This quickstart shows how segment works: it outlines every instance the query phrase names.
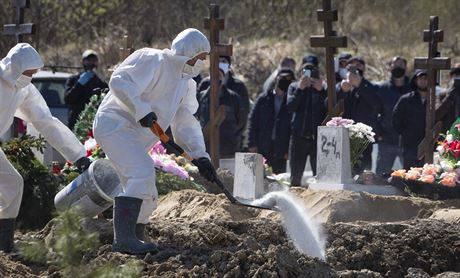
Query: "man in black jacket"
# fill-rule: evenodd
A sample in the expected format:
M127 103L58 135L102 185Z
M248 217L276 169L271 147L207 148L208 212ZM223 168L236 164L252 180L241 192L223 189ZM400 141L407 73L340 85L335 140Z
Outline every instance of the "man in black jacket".
M295 72L288 68L282 68L278 70L275 89L268 90L260 94L251 113L249 121L249 140L248 147L250 152L260 153L267 159L267 163L271 166L275 174L286 172L286 162L288 157L288 153L290 136L290 131L291 113L288 112L286 102L287 91L291 82L295 80Z
M286 56L287 57L283 57L278 66L275 70L271 72L271 73L264 82L262 88L261 93L265 92L269 90L273 90L275 88L277 75L280 68L289 68L293 71L295 72L296 68L296 63L294 59L290 57Z
M378 151L376 171L378 175L386 176L390 174L393 165L396 157L399 157L402 162L402 154L400 145L398 132L393 128L392 121L392 112L395 105L401 96L413 90L409 82L409 78L405 75L406 71L407 61L403 58L399 56L394 56L389 64L389 70L391 74L390 79L385 81L378 85L379 89L377 93L382 101L383 108L381 113L378 118L378 127L376 131L377 133Z
M460 117L460 63L456 63L450 71L450 79L451 77L450 87L441 92L439 96L439 104L436 108L442 111L448 110L447 111L442 119L436 119L438 120L442 120L443 126L442 130L446 130L450 129L451 125Z
M231 56L219 56L219 69L224 72L224 79L222 80L224 87L238 94L241 102L240 106L240 116L241 116L239 128L236 134L239 144L237 150L238 151L242 150L243 136L244 131L248 120L250 101L248 91L243 81L237 78L236 78L231 66ZM205 77L199 84L197 90L198 94L206 90L210 87L210 77Z
M92 50L85 50L82 55L82 63L85 70L76 75L71 76L67 81L65 87L66 92L65 97L65 103L70 107L68 125L71 130L72 130L77 120L79 115L94 94L100 94L100 89L108 88L108 85L99 78L94 71L97 67L98 63L98 58L96 52Z
M411 80L411 84L413 84L415 89L411 92L404 95L400 98L394 108L392 120L393 126L397 132L401 135L403 152L403 163L405 169L410 169L410 167L419 167L423 165L423 160L419 160L417 157L417 148L419 144L423 139L425 135L426 111L426 99L428 91L427 86L427 73L423 70L416 70L412 79Z
M239 151L242 126L245 125L244 118L246 117L241 106L241 99L238 94L227 87L224 82L225 76L224 72L220 69L219 105L225 106L225 119L221 124L219 129L220 139L219 153L221 158L234 158L235 152ZM198 97L199 107L196 115L199 120L202 127L203 127L209 122L210 116L210 100L211 88L209 87L205 90L200 92ZM209 151L209 142L206 142L206 147Z
M319 76L319 70L312 64L308 63L303 65L302 70L302 74L299 81L291 84L288 90L287 103L288 111L293 113L291 125L291 136L289 156L291 175L291 186L301 186L301 181L308 156L310 159L310 163L314 176L316 173L317 126L320 126L326 115L327 111L325 105L325 101L327 93L323 85L323 81Z
M349 72L346 79L337 84L337 91L338 99L344 99L345 110L343 116L345 118L351 119L356 122L360 122L372 127L375 131L377 124L377 117L380 112L381 114L381 101L377 93L378 87L373 84L364 77L365 65L365 61L359 57L353 57L348 60L348 66ZM359 173L366 169L372 169L372 144L370 144L363 153L361 164L354 169L355 172Z

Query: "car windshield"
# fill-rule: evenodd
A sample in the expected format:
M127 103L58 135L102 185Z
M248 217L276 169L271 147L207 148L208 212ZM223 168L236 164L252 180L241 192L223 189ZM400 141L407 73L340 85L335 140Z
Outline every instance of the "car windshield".
M42 95L46 102L49 107L66 107L64 99L65 93L65 85L66 79L46 79L38 78L31 81L35 85Z

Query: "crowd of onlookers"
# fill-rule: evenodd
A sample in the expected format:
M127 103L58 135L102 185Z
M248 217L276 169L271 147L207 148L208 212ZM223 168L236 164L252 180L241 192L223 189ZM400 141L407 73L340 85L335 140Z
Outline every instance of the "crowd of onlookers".
M261 87L261 91L251 107L248 93L244 83L236 78L232 69L230 57L221 57L219 65L220 75L219 104L225 106L225 119L220 127L220 157L232 157L236 151L247 151L260 153L266 158L274 173L281 173L286 171L288 160L291 173L291 185L300 185L308 157L314 176L316 172L317 127L321 125L327 114L327 92L326 83L320 70L318 56L306 54L297 70L295 61L288 57L284 58L277 69L270 75ZM342 116L371 126L376 134L375 138L378 149L376 171L378 175L386 176L390 174L396 158L399 157L406 169L412 166L419 166L424 162L417 157L417 146L425 136L425 124L427 89L427 71L417 70L409 78L407 70L407 61L403 57L395 56L388 63L389 78L380 82L373 82L366 79L366 63L364 59L344 53L337 56L336 77L336 91L338 101L343 99L345 109ZM458 116L460 107L458 97L460 83L454 82L460 75L460 65L456 65L450 72L452 83L450 88L437 91L438 106L446 101L452 103L444 120L446 126ZM197 116L204 127L209 119L209 77L199 83L197 96L200 106ZM372 143L364 152L360 163L353 172L358 173L366 169L372 169Z
M310 54L303 57L300 67L296 68L295 60L286 56L261 86L257 99L251 100L245 84L235 76L230 57L222 55L219 60L219 105L224 106L225 116L220 126L220 158L233 158L236 151L258 152L264 156L274 173L286 172L288 160L291 173L291 185L296 186L300 185L308 157L314 176L316 172L317 127L321 125L327 114L327 92L325 74L321 73L317 56ZM390 174L396 158L399 157L406 169L412 166L420 166L423 161L417 157L417 146L425 136L425 127L427 88L427 71L417 69L410 77L407 71L407 61L403 57L395 56L388 63L389 78L378 83L366 79L366 63L363 58L346 53L342 53L336 57L335 77L337 100L344 100L343 117L371 126L376 134L375 139L378 149L376 171L378 175L386 176ZM68 81L66 100L71 107L73 114L77 115L91 95L94 88L107 86L91 71L97 64L97 54L90 52L83 54L82 60L86 70ZM442 120L447 127L460 113L459 93L460 89L460 65L456 65L450 70L451 84L450 88L437 90L437 107L444 103L449 111ZM196 116L204 129L210 120L210 78L197 77L197 98L199 106ZM372 169L372 143L364 152L359 165L353 171L358 173L366 169ZM73 94L85 99L73 99ZM70 125L74 125L75 119L70 118Z

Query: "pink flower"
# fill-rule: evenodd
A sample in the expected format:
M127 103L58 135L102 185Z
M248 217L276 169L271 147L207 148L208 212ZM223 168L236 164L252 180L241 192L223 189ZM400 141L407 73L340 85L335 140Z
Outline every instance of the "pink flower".
M166 150L163 146L159 140L152 148L150 151L150 154L153 155L154 153L159 154L166 154Z
M331 120L326 123L326 126L342 126L346 127L353 124L354 122L354 121L350 119L346 119L341 117L333 117Z
M457 124L456 126L455 124L455 129L456 127L459 132L460 130L460 124Z
M416 170L412 170L412 169L410 170L406 173L405 178L409 180L417 180L420 176L420 172Z
M420 181L427 183L433 183L435 181L435 177L432 175L423 175L420 177Z
M425 164L422 169L422 175L436 175L438 171L435 165L431 164Z

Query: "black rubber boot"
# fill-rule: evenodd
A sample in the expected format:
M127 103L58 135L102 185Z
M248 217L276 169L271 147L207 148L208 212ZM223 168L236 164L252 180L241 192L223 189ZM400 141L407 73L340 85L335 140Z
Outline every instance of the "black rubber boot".
M139 240L143 241L147 241L147 238L145 233L146 227L148 225L144 224L137 223L136 226L136 236Z
M157 248L155 244L149 243L139 240L136 236L136 224L142 202L142 199L130 197L115 197L114 214L113 220L114 226L114 240L112 246L112 251L116 252L132 254L144 254L157 251Z
M14 242L15 220L17 219L13 218L9 218L11 219L0 219L0 251L5 251L3 252L8 253L13 250Z

